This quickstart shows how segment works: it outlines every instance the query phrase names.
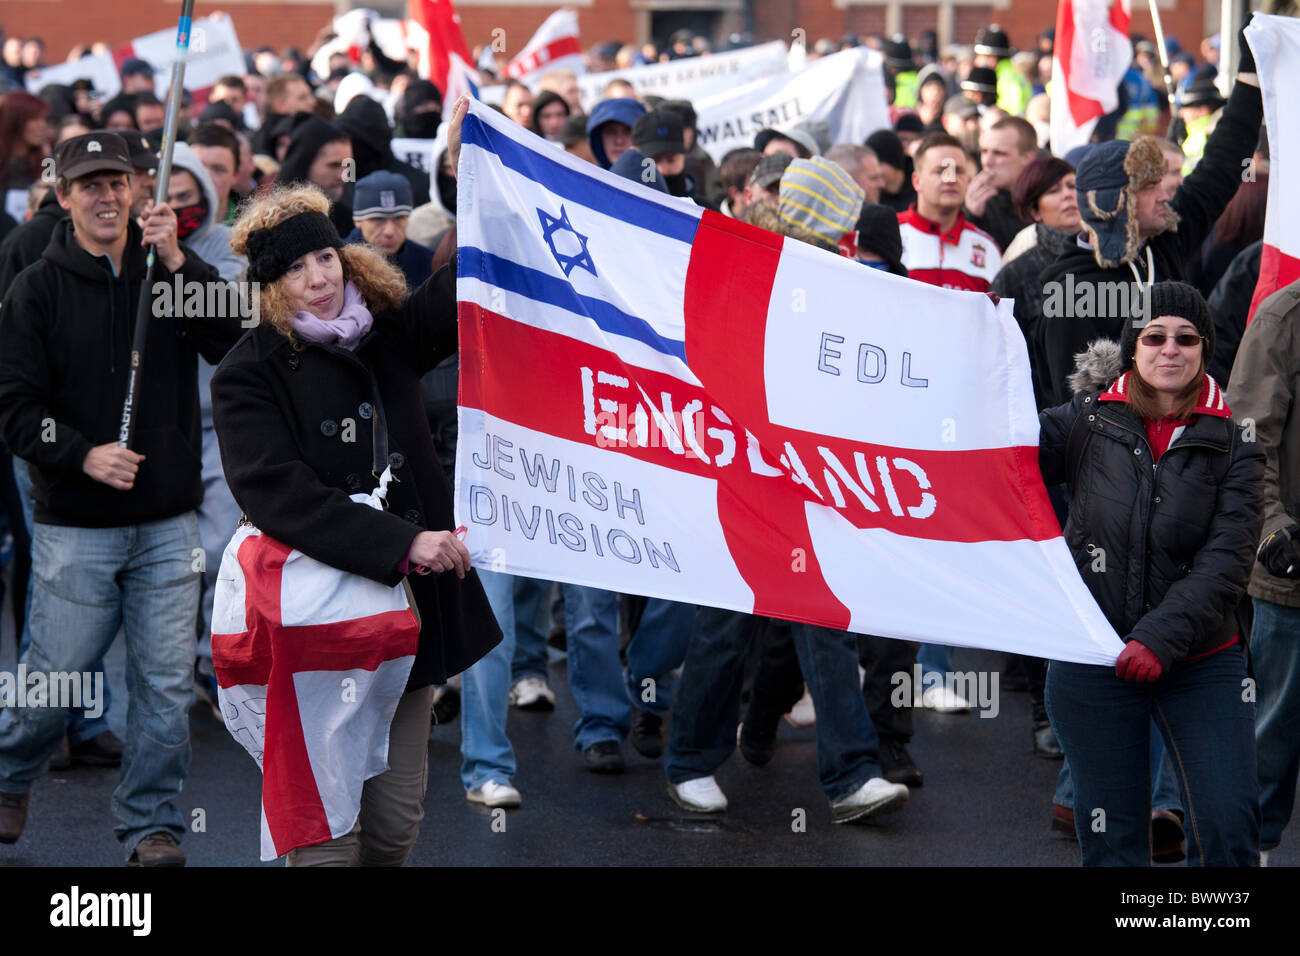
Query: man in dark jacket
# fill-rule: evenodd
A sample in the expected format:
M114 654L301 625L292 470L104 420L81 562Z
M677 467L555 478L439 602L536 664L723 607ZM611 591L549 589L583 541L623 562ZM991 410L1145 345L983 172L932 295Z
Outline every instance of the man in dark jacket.
M409 183L415 206L423 205L429 201L429 175L410 164L397 159L391 151L392 130L383 107L368 96L355 96L336 120L336 125L351 137L353 154L356 162L356 177L358 181L376 171L383 170L402 175Z
M337 126L310 114L299 114L294 117L290 143L277 177L277 183L305 182L318 186L331 201L330 218L341 237L349 234L353 228L351 203L356 174L356 163L349 134Z
M1243 164L1255 151L1263 108L1252 53L1244 38L1240 40L1241 64L1229 101L1197 167L1171 197L1162 181L1166 174L1164 156L1154 137L1140 137L1132 143L1113 141L1095 145L1079 165L1076 180L1084 233L1040 274L1043 292L1043 317L1038 330L1052 405L1068 401L1071 393L1065 378L1074 370L1074 357L1096 338L1119 339L1126 321L1144 318L1138 287L1184 277L1183 264L1199 248L1241 183Z
M1247 589L1255 604L1250 644L1258 690L1255 733L1258 758L1261 861L1267 863L1267 852L1277 846L1292 817L1300 768L1300 737L1295 730L1300 718L1300 524L1300 417L1296 413L1296 384L1300 377L1300 282L1294 282L1264 299L1242 337L1229 388L1234 409L1242 423L1249 422L1266 459L1262 485L1263 515L1262 539Z
M399 174L380 170L369 174L356 183L354 219L358 226L344 239L348 243L365 242L393 261L403 272L411 289L416 289L431 276L434 250L406 238L407 225L412 208L412 194L408 181Z
M29 673L77 675L94 687L90 666L102 656L123 624L127 643L128 739L141 745L126 748L113 805L119 837L132 865L183 865L178 839L187 826L173 799L182 789L189 765L188 708L192 697L199 576L192 563L201 552L194 510L201 500L196 351L216 362L241 331L237 309L226 319L195 315L155 297L137 403L134 449L119 447L120 403L126 391L137 305L145 269L144 243L156 245L159 283L223 284L218 273L177 240L177 216L166 206L147 209L140 224L128 220L132 167L126 141L103 131L75 137L60 145L56 158L58 202L71 216L58 224L42 258L13 281L0 310L0 439L30 464L36 500L30 645L21 662ZM0 711L0 842L15 842L23 830L29 789L64 734L66 700L55 706L10 707Z

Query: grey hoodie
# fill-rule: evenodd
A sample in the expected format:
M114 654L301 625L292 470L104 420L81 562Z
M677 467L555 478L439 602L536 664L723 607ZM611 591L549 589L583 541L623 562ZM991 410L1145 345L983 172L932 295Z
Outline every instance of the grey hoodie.
M216 269L224 280L235 281L246 267L246 260L230 251L231 227L215 221L218 204L214 185L208 172L192 149L185 142L177 142L174 147L173 168L188 171L195 177L204 193L209 208L203 224L185 240L197 255Z

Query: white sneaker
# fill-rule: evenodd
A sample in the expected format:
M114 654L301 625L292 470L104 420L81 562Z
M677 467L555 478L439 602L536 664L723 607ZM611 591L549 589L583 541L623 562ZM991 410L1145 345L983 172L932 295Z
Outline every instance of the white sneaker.
M926 687L922 693L914 696L914 707L933 710L938 713L965 713L971 711L971 706L967 700L948 687L936 685Z
M790 724L796 727L805 728L814 726L816 721L815 709L809 692L805 686L804 694L785 717Z
M510 692L509 703L517 708L527 710L553 710L555 705L555 696L544 678L536 677L525 677L516 683Z
M727 810L727 799L718 786L713 775L689 780L679 784L668 783L669 794L677 804L688 810L705 813L718 813Z
M494 808L517 808L521 806L521 795L518 790L509 784L505 784L489 780L477 789L467 791L466 798L469 803Z
M909 790L905 785L893 783L879 777L869 779L854 793L831 803L832 823L845 823L882 815L901 809L908 802Z

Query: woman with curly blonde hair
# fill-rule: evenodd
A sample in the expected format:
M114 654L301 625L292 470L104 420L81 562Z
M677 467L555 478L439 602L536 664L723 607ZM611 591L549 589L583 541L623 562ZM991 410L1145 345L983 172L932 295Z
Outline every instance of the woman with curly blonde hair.
M232 249L249 260L248 273L260 320L227 355L212 380L213 415L228 485L247 518L262 532L324 564L392 587L407 577L420 626L415 662L389 731L388 771L364 782L358 818L350 833L288 852L287 865L403 865L418 834L427 774L427 746L433 686L468 668L502 639L465 545L453 533L452 492L437 460L419 390L420 376L457 350L454 262L410 292L400 271L366 245L343 245L329 218L329 201L315 186L279 187L243 206L233 228ZM384 511L353 501L350 495L369 492L386 467L394 475Z

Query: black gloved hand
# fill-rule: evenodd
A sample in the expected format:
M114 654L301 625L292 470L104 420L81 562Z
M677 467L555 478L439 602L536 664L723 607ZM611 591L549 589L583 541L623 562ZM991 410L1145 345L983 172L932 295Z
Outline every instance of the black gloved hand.
M1246 38L1245 29L1253 20L1253 10L1246 20L1238 36L1239 50L1239 56L1238 73L1255 73L1257 70L1252 50Z
M1269 573L1275 576L1287 578L1300 578L1300 526L1293 524L1270 534L1261 544L1256 557Z

